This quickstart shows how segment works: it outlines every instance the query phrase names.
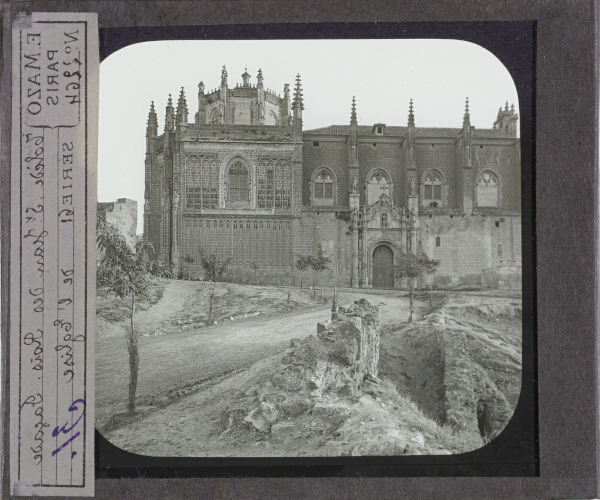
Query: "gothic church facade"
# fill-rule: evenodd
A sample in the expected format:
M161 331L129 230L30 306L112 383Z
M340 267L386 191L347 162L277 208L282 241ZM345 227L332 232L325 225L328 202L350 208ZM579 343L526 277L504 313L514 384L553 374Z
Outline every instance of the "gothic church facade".
M358 125L356 105L353 99L349 124L302 130L303 99L299 74L291 97L287 83L281 96L265 87L260 69L253 85L246 70L241 83L229 88L227 70L223 67L220 87L209 92L199 83L197 112L191 120L183 88L175 109L170 97L166 108L163 133L159 135L157 114L152 103L146 131L144 235L154 246L156 258L174 267L175 276L201 277L200 252L231 259L230 277L238 281L252 281L258 276L264 283L298 283L300 278L294 264L298 255L315 254L320 246L333 260L325 274L326 283L355 287L395 288L402 284L392 276L393 263L401 252L424 253L442 262L434 278L439 285L478 283L493 287L520 287L521 266L521 201L520 142L517 136L517 113L507 105L500 109L492 128L478 129L471 124L467 99L461 128L416 128L412 100L409 105L407 126Z

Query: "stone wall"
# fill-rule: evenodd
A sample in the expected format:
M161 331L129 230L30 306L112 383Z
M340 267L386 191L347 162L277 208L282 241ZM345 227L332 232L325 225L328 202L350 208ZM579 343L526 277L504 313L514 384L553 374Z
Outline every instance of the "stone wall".
M474 172L474 182L477 182L479 175L484 171L490 171L494 173L498 176L500 183L499 189L500 193L500 202L499 207L511 210L520 210L520 189L516 189L520 184L520 173L519 162L517 158L518 149L515 147L511 147L496 145L481 145L473 147L472 161Z
M324 140L316 138L313 140L309 135L303 146L303 176L302 203L306 206L319 204L318 199L311 201L311 185L313 174L322 167L326 168L334 174L335 178L334 190L335 188L334 204L343 205L347 205L348 199L348 160L347 143L345 137L337 137L332 139Z
M418 182L422 182L424 173L432 169L436 170L443 175L444 188L446 189L444 206L451 208L462 208L462 199L457 197L456 186L457 181L456 174L456 170L455 145L453 140L452 143L441 143L432 139L430 143L417 143L415 152L417 167L417 176ZM425 195L423 190L419 190L421 196Z
M482 271L493 266L521 266L521 223L520 216L444 215L434 215L430 217L426 215L420 217L419 240L421 249L430 257L442 261L434 277L434 283L441 286L476 283L482 283Z
M352 265L352 235L348 233L350 223L336 216L336 212L313 212L305 211L301 218L294 221L294 261L298 255L315 255L321 245L324 252L333 259L328 269L323 274L323 279L326 286L333 286L337 269L337 285L347 287L351 285ZM313 278L312 271L305 271L304 276L304 283L312 283ZM299 272L296 271L297 276L294 281L299 285ZM318 276L317 286L320 286L320 276Z
M374 168L381 168L390 175L393 186L392 200L399 208L405 204L405 198L403 195L404 156L405 152L401 147L399 138L390 139L379 136L374 136L370 138L361 138L358 144L359 178L359 192L361 196L360 202L362 206L367 203L364 185L365 179ZM375 200L368 200L371 206Z
M137 219L137 201L125 198L121 198L114 202L99 202L97 205L97 213L106 218L106 221L115 226L124 237L129 245L134 248L136 243Z
M522 266L500 266L495 266L482 270L482 285L487 288L510 290L518 290L522 289Z

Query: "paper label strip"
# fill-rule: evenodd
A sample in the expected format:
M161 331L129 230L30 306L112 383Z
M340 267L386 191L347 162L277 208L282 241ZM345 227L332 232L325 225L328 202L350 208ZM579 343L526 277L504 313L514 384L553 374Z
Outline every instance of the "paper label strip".
M98 104L98 34L96 14L33 13L30 18L19 17L13 26L13 96L11 190L10 431L10 475L12 495L94 496L94 365L96 168Z

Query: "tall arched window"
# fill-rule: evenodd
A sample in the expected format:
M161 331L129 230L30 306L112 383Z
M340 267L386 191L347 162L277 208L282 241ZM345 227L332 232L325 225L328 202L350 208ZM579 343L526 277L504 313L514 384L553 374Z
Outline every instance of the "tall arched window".
M227 199L228 203L238 205L246 205L250 200L249 177L249 169L245 162L241 158L237 158L229 164L227 174L228 172L228 194Z
M212 124L219 124L221 121L221 115L218 108L214 108L210 116L209 123Z
M499 207L499 182L497 176L493 173L489 171L484 171L479 177L476 186L476 193L477 205L481 207Z
M391 198L391 190L390 179L385 171L378 169L370 174L367 180L367 201L368 205L372 205L380 200L381 196L385 194L389 198Z
M423 177L422 202L423 206L427 207L432 206L444 206L444 183L442 175L437 170L430 170L425 173Z
M334 179L332 173L326 169L322 169L314 176L313 187L313 205L317 206L332 205L334 204Z

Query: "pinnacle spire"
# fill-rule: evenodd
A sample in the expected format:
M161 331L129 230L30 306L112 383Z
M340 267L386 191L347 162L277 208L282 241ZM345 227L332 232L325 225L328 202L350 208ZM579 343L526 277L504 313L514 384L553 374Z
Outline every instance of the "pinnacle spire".
M468 96L466 99L465 110L465 112L463 122L464 125L469 124L470 124L469 102Z
M351 124L356 126L357 122L356 103L355 96L353 96L352 101L351 120Z
M178 101L178 106L182 104L186 104L186 100L184 91L184 87L181 87L180 93Z
M166 108L165 123L165 132L169 131L173 131L175 127L175 119L174 110L172 104L172 98L170 93L168 99Z
M147 135L157 135L157 130L158 124L156 111L155 110L154 103L152 100L151 104L147 124Z
M415 125L413 107L413 101L411 97L409 104L409 111L408 126L410 127L414 127Z
M263 84L263 78L262 69L259 68L257 76L257 82L259 86L262 86Z
M184 89L182 86L181 89L178 101L176 113L177 123L183 123L181 122L187 123L188 113L187 102L185 96Z
M301 79L300 74L297 74L296 79L296 83L294 92L293 107L295 109L303 110L304 108L303 104L303 100L301 84Z

